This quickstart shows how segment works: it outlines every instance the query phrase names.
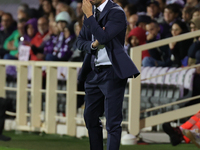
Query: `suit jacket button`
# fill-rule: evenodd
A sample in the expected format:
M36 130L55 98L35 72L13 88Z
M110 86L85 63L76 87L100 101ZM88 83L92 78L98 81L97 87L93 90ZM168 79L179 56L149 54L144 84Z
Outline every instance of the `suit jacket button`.
M89 25L87 25L87 28L89 28Z

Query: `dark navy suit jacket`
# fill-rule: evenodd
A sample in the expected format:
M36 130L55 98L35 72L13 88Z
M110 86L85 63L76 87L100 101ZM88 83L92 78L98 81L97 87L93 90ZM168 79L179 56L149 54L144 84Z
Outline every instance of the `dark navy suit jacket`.
M114 70L116 74L119 78L123 79L131 77L136 77L140 74L138 70L130 58L124 50L124 45L127 23L125 14L122 8L110 0L109 0L104 9L101 13L98 22L96 20L93 15L88 18L85 17L83 25L76 43L78 48L79 49L87 52L79 75L79 80L85 81L86 78L89 72L92 70L91 65L91 58L92 54L91 49L92 39L92 35L98 40L101 45L105 45L105 47L107 51L108 56L112 64ZM103 27L105 27L105 30L103 30Z

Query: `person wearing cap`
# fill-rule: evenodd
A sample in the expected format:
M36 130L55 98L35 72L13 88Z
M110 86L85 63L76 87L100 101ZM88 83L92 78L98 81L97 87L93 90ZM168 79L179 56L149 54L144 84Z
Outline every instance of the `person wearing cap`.
M127 40L129 43L131 48L134 47L141 45L146 44L146 30L144 30L144 29L140 27L135 27L137 28L132 29L128 36ZM146 58L144 57L148 57L150 56L147 50L143 51L142 52L142 59Z
M64 12L60 12L56 17L56 19L59 35L57 37L56 43L53 48L53 52L51 53L47 53L45 57L45 60L50 61L69 60L68 59L70 58L65 59L61 59L64 57L65 52L62 52L64 42L65 43L66 43L65 36L65 29L66 27L71 25L72 21L71 23L71 18L68 12L62 11ZM68 42L71 40L69 37ZM67 52L67 49L66 50ZM70 55L71 57L71 54Z
M65 27L69 24L71 23L71 18L69 14L70 13L68 13L64 11L62 12L61 12L57 15L55 20L56 20L59 32L63 32Z
M163 14L161 12L161 10L160 10L158 1L154 0L148 0L146 4L147 8L147 15L151 17L151 18L155 20L159 23L163 22L164 18L163 19Z

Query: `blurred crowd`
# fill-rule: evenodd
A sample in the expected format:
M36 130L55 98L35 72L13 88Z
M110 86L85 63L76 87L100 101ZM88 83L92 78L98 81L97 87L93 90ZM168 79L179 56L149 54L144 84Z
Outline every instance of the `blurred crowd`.
M9 12L0 11L0 30L0 59L11 59L18 60L24 54L19 52L22 46L30 46L30 52L27 60L38 61L42 60L51 61L83 61L84 57L84 52L79 51L76 46L75 42L83 24L82 0L39 0L38 5L38 9L32 8L26 3L20 4L17 11L17 20L15 21ZM126 39L124 47L129 55L131 48L170 37L177 36L188 32L192 32L200 29L200 5L199 0L112 0L124 9L127 19L127 26ZM173 42L167 45L143 51L142 54L142 66L159 66L163 67L170 66L178 67L192 65L200 62L200 37L177 42Z

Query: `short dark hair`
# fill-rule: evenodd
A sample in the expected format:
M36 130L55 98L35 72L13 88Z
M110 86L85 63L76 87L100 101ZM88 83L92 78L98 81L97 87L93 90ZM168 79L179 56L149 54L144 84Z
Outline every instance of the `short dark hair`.
M176 20L173 24L173 25L176 24L182 29L182 33L186 33L189 32L188 28L186 23L178 19L179 20Z
M153 23L158 27L159 27L159 23L155 20L152 19L151 21L146 24L150 24Z
M173 3L175 4L170 4L165 7L165 9L168 9L177 14L180 14L181 13L180 9L181 9L180 5Z

